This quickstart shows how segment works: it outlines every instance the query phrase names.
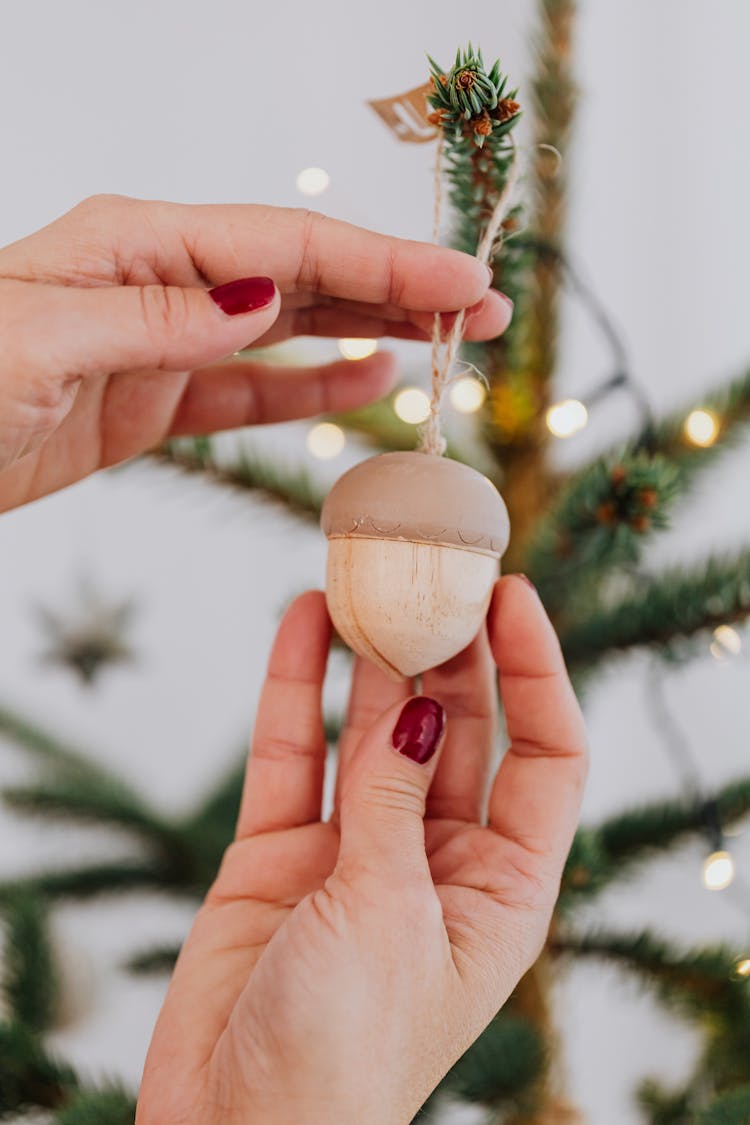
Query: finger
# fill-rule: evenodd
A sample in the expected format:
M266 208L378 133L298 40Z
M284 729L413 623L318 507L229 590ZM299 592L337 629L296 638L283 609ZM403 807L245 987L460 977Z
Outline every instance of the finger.
M344 360L316 367L286 367L256 362L233 362L196 371L190 377L173 418L169 435L208 433L251 424L272 423L353 409L383 396L392 388L396 375L395 358L388 353L379 352L366 359L353 361Z
M354 660L349 701L345 725L338 742L338 755L333 820L339 819L341 791L357 747L362 737L380 718L385 710L397 703L403 704L413 692L413 685L411 680L393 680L374 664L358 655Z
M445 714L438 702L423 696L413 696L405 703L393 704L361 738L341 789L339 873L348 876L362 872L396 885L405 879L431 880L425 849L424 818L426 796L437 762L445 730Z
M305 290L380 304L388 302L408 309L450 311L472 306L486 293L490 283L489 270L474 257L452 249L385 236L310 211L243 204L221 205L187 205L106 196L90 198L42 232L5 249L1 263L4 273L19 276L43 259L45 280L71 280L76 284L91 284L91 245L98 246L113 259L113 279L143 285L161 278L177 286L215 285L240 277L271 275L284 294ZM78 243L82 246L80 274L76 272L70 246Z
M429 339L432 335L434 314L398 309L394 306L369 305L363 302L337 301L326 304L317 304L313 303L290 308L285 297L282 313L262 343L268 344L294 336L306 336L379 338L385 336L414 339ZM496 291L491 291L466 314L464 337L470 340L481 340L493 338L503 333L510 324L512 305ZM446 313L440 317L443 336L451 329L456 313Z
M266 333L279 314L281 298L271 278L243 278L233 290L220 292L160 285L86 288L62 287L19 282L4 282L14 290L16 316L29 326L29 355L23 357L36 374L68 372L80 377L143 368L179 372L224 358ZM37 325L43 323L46 331L40 336Z
M501 836L517 844L556 874L561 871L575 831L587 769L587 749L583 719L566 671L559 644L539 598L533 588L518 576L509 576L497 583L488 618L488 629L493 654L500 671L500 687L510 744L490 794L489 825Z
M300 826L320 819L326 747L321 708L321 697L330 640L330 622L322 592L310 591L296 599L284 615L274 643L258 708L237 828L237 840L256 834Z
M427 814L429 818L458 820L476 823L484 820L487 797L487 786L497 722L497 697L495 685L495 668L485 628L466 649L444 664L425 673L421 682L424 692L442 703L448 717L448 732L427 800Z

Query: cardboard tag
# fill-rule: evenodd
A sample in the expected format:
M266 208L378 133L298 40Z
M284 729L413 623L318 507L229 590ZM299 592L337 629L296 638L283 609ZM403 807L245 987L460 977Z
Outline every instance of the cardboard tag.
M409 143L425 143L437 138L438 129L427 119L431 109L426 99L432 89L430 81L402 94L382 99L369 100L367 104L375 111L398 140Z

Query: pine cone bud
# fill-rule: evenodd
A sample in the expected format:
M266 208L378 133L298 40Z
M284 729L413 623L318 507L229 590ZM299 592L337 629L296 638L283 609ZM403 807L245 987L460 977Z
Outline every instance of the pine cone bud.
M493 116L501 123L508 121L518 113L521 107L519 103L510 98L499 99L497 106L493 112Z
M654 509L657 505L659 497L657 491L653 488L645 488L640 491L638 498L641 506L649 510Z
M438 109L428 115L428 121L435 126L442 126L446 115L445 111Z
M627 477L627 472L624 466L618 465L613 468L611 472L611 478L612 484L616 487L618 487L624 483Z
M617 507L614 501L610 500L602 503L598 506L595 513L597 521L602 524L609 526L614 525L617 521Z
M651 525L651 518L645 515L634 515L630 521L630 525L632 529L639 533L644 533L650 529Z
M470 89L475 85L476 77L472 71L467 69L459 72L455 77L455 83L458 88L466 90Z
M489 136L492 131L493 125L488 113L485 109L479 118L473 120L472 124L473 132L478 135L485 136Z

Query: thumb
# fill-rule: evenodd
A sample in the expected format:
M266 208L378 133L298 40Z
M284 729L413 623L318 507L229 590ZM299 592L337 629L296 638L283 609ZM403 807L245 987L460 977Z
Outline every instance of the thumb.
M204 365L232 354L266 333L280 313L280 295L272 279L265 277L240 279L210 290L163 285L94 287L67 287L22 283L22 312L33 324L32 338L39 342L41 364L51 375L62 371L86 376L147 367L178 371Z
M404 874L430 875L425 851L424 820L426 798L444 738L446 718L442 707L435 699L416 695L403 704L392 707L363 735L348 769L341 791L339 865L350 871L362 868L394 878L403 878Z

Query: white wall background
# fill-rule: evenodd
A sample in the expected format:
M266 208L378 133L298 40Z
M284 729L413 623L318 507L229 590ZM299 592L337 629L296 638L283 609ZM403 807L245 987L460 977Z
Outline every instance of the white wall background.
M515 0L477 0L471 4L381 1L376 7L331 0L310 4L131 0L126 4L30 1L0 6L1 179L0 244L22 237L92 192L109 191L187 201L299 202L293 180L300 167L319 163L331 172L332 186L320 205L330 213L405 236L430 236L430 151L397 145L362 104L365 98L406 89L423 74L423 50L446 60L469 37L522 78L527 72L526 34L533 5ZM137 467L91 481L0 519L0 696L95 750L167 809L185 808L234 757L247 732L278 608L291 591L322 582L324 547L319 536L252 502L225 496L198 482L176 482L169 472ZM572 247L628 338L635 365L655 405L665 408L740 369L750 354L747 280L750 160L745 139L745 71L750 9L742 0L724 0L720 8L693 0L582 0L578 55L583 96L573 162ZM135 895L127 900L61 909L57 924L80 996L58 1046L92 1076L116 1073L136 1084L163 984L124 976L117 965L135 946L180 939L190 918L188 909ZM628 1125L638 1120L630 1096L635 1080L647 1073L678 1081L695 1048L692 1036L614 972L580 966L558 985L570 1088L591 1122ZM644 665L631 659L605 676L588 703L594 762L584 813L589 821L632 802L675 792L676 780L643 711ZM140 663L112 671L92 694L37 660L42 641L31 608L38 603L64 607L83 569L113 596L134 594L143 605L133 633ZM591 919L626 928L650 924L683 942L722 937L750 944L750 918L731 891L711 896L700 884L701 849L695 846L606 897ZM711 784L747 770L748 667L744 659L719 666L707 656L673 677L667 687ZM746 452L727 457L679 513L676 530L657 545L660 562L750 540ZM0 871L3 875L51 858L97 856L114 846L96 834L33 826L4 812L0 821ZM560 389L579 393L602 375L604 358L579 310L568 307ZM627 402L603 406L587 431L564 450L567 458L581 457L632 424ZM1 780L23 776L22 759L0 746ZM285 428L284 448L303 460L302 429ZM401 349L411 371L427 370L420 345ZM736 841L737 862L750 870L748 833Z

